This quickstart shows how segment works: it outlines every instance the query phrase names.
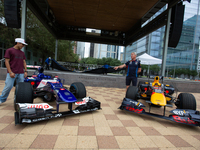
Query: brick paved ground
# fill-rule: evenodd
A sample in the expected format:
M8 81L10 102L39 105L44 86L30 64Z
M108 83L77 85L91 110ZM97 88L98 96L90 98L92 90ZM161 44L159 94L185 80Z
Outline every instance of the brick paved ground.
M37 149L56 150L96 150L98 149L103 150L107 149L142 150L200 150L200 128L180 124L165 120L142 115L135 114L119 110L118 108L120 105L125 94L125 90L117 88L93 87L87 86L87 95L101 102L102 109L91 113L87 113L63 118L59 118L47 121L44 121L33 124L14 125L14 110L13 106L14 88L12 90L6 103L0 104L0 150L9 150L13 149L17 150L28 149L33 150ZM200 96L199 92L194 94L197 100L197 106L200 111ZM153 112L162 113L163 108L153 108ZM4 81L0 79L0 94L4 86ZM38 97L34 102L43 102ZM64 110L66 106L61 104L61 109ZM49 104L55 106L53 102Z

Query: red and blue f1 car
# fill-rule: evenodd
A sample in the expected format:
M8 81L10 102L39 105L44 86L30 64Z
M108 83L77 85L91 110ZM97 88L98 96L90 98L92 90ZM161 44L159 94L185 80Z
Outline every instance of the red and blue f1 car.
M196 110L196 100L194 96L192 94L188 93L180 93L177 98L173 96L174 90L175 90L173 86L171 85L160 83L158 79L162 79L163 82L163 77L156 76L152 76L149 78L154 78L153 82L146 81L146 82L143 81L139 82L138 86L131 86L127 89L126 96L123 101L119 109L128 111L139 114L143 114L168 120L188 125L195 126L200 126L200 112ZM164 107L163 115L155 114L150 112L151 110L151 106L157 106L154 108ZM168 116L165 116L165 113L166 107L173 107L173 103L178 108L170 111L168 112L172 113ZM138 101L139 99L144 100L146 100L146 102L149 106L149 110L147 111L144 110L145 105Z
M63 85L60 78L56 77L53 78L43 74L44 73L40 72L32 77L30 77L25 79L25 82L17 83L15 91L14 103L15 113L15 124L32 123L39 122L37 121L47 120L55 118L64 117L70 115L93 111L101 109L100 102L90 97L86 97L86 90L84 85L80 82L76 82L71 84L69 90L65 87ZM56 101L56 109L55 109L47 103L33 103L33 100L38 97L42 98L44 102L49 102ZM62 104L68 104L68 111L60 112L58 107Z

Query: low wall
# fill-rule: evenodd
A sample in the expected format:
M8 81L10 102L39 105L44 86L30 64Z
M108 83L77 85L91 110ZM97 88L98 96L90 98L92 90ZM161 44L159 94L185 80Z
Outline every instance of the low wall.
M49 70L51 71L45 70L44 74L52 74L53 76L58 75L60 79L65 79L65 84L69 85L74 82L82 82L85 86L106 87L123 88L127 87L125 85L125 76L111 75L99 75L93 74L79 73L55 71ZM165 78L164 83L171 84L179 90L177 91L184 92L199 93L200 91L200 82L187 80L166 80ZM7 71L6 72L6 68L0 68L0 80L5 80ZM34 72L35 70L28 69L28 75L31 76ZM146 78L138 78L138 82L142 80L143 81L148 81L148 79Z

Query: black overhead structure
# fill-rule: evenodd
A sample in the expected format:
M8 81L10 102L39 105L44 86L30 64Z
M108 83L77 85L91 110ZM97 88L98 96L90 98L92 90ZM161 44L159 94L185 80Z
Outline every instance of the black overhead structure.
M162 8L163 6L168 5L168 8L171 8L182 0L115 0L27 0L27 6L36 16L53 35L58 39L79 41L117 45L126 46L148 34L165 25L167 18L167 11L164 12L157 17L153 20L142 27L142 24L150 18ZM98 29L101 30L101 33L92 33L86 32L86 28Z
M179 41L181 33L184 13L184 6L181 2L186 1L190 2L190 0L22 0L24 7L22 12L26 12L26 5L36 16L50 32L54 35L56 39L79 41L125 46L125 47L163 26L166 26L165 32L163 53L162 74L164 77L166 63L167 47L176 47ZM15 28L19 28L20 17L15 13L19 14L18 10L20 0L12 0L5 0L4 3L5 18L9 27ZM162 13L151 21L148 20L164 6L167 6L167 10ZM97 29L102 31L99 33L86 32L86 28ZM25 18L26 13L22 13L23 18ZM22 24L25 25L25 20L22 19ZM25 28L21 29L25 31Z

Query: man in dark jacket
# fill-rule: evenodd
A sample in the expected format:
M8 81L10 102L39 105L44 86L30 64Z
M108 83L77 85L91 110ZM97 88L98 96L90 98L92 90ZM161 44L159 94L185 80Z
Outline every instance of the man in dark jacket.
M51 58L52 57L48 57L45 61L47 71L48 70L51 70L49 69Z
M115 67L114 68L116 71L118 68L122 68L127 67L126 85L126 90L127 90L131 83L132 81L132 85L135 86L137 85L137 81L138 73L142 72L141 71L141 68L140 61L137 60L136 57L137 56L136 53L132 52L131 55L131 60L122 65Z

